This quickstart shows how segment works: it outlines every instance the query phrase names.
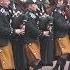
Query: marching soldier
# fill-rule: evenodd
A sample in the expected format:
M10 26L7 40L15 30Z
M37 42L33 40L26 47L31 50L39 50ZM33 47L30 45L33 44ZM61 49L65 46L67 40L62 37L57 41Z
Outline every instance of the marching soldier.
M39 19L38 16L36 15L36 12L38 7L37 5L36 2L33 2L32 0L29 0L25 2L25 10L26 10L26 13L25 14L26 14L26 17L28 17L26 18L26 31L25 31L26 33L25 34L24 40L25 40L25 45L32 45L32 43L37 40L38 41L38 36L42 34L41 31L39 30L39 27L38 27L38 21L39 21ZM29 69L32 69L33 68L34 69L36 70L37 69L36 62L35 62L35 58L32 59L30 59L30 61L28 61L30 66ZM39 58L40 61L40 57L39 57L40 53L38 53L39 55L36 57ZM34 52L32 52L32 55L35 54L36 52L35 53ZM29 47L27 46L27 48L26 49L28 49ZM29 56L27 56L27 59ZM32 57L31 55L30 57ZM38 47L39 48L39 46ZM31 47L32 47L32 46ZM39 50L40 50L40 49ZM35 50L36 51L36 50ZM39 52L39 51L38 51ZM29 52L30 53L30 52ZM27 53L28 54L28 53ZM35 57L35 56L34 56ZM32 61L31 60L32 60ZM36 60L37 61L37 60ZM30 62L31 61L31 62ZM31 67L32 67L32 68Z
M55 44L57 45L55 45L57 50L56 52L58 57L59 56L57 60L56 66L52 69L54 70L58 70L59 64L60 66L60 70L64 70L64 67L66 63L67 55L69 52L70 54L70 46L69 42L68 29L70 29L70 23L65 20L67 20L64 9L65 7L64 6L66 5L63 4L63 0L60 1L58 0L58 3L55 5L57 5L53 12L53 16L54 30Z
M12 25L11 23L13 30L14 28L14 33L12 34L11 39L13 51L14 58L16 70L28 70L27 63L24 51L23 48L24 50L24 40L25 28L25 24L24 20L25 16L23 16L24 14L24 10L23 3L19 0L17 0L14 2L13 2L12 6L13 4L12 9L13 13L12 18L12 22L13 20Z
M11 28L11 22L12 12L10 6L9 8L10 0L0 0L0 68L2 66L3 69L15 69L13 56L12 47L10 41L10 37L13 32L13 30Z
M53 24L52 11L50 5L49 7L49 2L47 1L48 2L44 2L44 11L45 11L43 16L42 14L43 18L41 19L44 21L39 22L43 24L42 26L39 26L41 30L46 34L40 37L42 38L40 38L41 40L40 39L41 47L41 53L42 59L41 64L44 66L48 66L46 65L52 66L53 64L52 63L54 51L54 47L53 34ZM43 19L44 19L45 20L43 20Z
M69 22L70 24L70 0L64 0L65 6L65 13L67 17L67 22ZM68 61L70 61L70 54L69 52L67 59L68 57ZM70 31L68 31L69 37L69 41L70 39ZM70 70L70 62L69 65L68 70Z

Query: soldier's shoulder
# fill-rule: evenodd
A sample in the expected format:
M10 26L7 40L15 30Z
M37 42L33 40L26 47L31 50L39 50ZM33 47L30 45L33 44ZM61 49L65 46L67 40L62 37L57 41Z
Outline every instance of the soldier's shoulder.
M0 10L0 14L2 14L6 16L10 14L9 13L8 10L7 12L5 8L1 7Z
M31 18L34 19L36 18L36 15L34 13L30 12L26 12L26 15Z

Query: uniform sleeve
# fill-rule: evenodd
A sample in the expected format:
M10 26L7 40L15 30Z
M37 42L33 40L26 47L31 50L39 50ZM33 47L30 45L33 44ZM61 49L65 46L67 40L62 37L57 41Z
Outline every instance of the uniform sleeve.
M1 14L0 15L0 36L6 36L4 35L9 36L11 32L11 31L9 27L9 21L7 21L5 17Z
M60 29L66 31L70 28L70 23L67 23L64 17L64 16L57 12L54 12L53 15L55 24L53 25L55 25Z
M49 23L53 23L53 18L49 16L50 17L42 17L39 22L39 28L42 30L47 30L47 25L48 27Z
M27 20L28 19L26 15L24 14L21 15L17 17L13 17L12 20L13 20L12 25L13 28L16 29L20 28L20 24L21 26L23 24L23 20Z
M30 35L37 36L38 36L42 35L42 31L41 31L37 28L35 27L31 21L27 21L26 25L27 31L28 31Z

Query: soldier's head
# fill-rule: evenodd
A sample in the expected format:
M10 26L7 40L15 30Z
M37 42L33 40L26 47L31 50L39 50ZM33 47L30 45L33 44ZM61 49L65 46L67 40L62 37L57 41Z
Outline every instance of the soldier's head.
M26 9L30 11L37 11L38 7L37 3L31 0L29 0L24 3Z
M10 0L0 0L0 5L3 6L8 7L10 3Z
M49 1L44 3L44 7L45 13L47 13L49 16L51 14L53 9L54 9L55 5L55 4L54 0L47 0Z
M0 0L0 5L3 6L8 7L10 3L10 0Z
M56 0L56 4L58 8L59 7L66 5L64 4L67 4L67 0Z
M65 13L68 19L70 20L70 0L64 0L65 8Z
M70 0L63 0L64 4L70 6Z
M70 7L70 0L68 0L68 4Z

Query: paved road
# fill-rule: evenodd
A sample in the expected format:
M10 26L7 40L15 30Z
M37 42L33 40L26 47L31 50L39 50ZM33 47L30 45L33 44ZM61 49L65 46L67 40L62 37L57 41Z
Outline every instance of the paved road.
M55 66L56 62L55 60L53 63L53 64L52 68L51 66L43 66L42 69L38 69L41 70L53 70L51 69ZM68 70L69 61L67 61L65 66L64 70ZM60 69L59 68L59 70L60 70Z

